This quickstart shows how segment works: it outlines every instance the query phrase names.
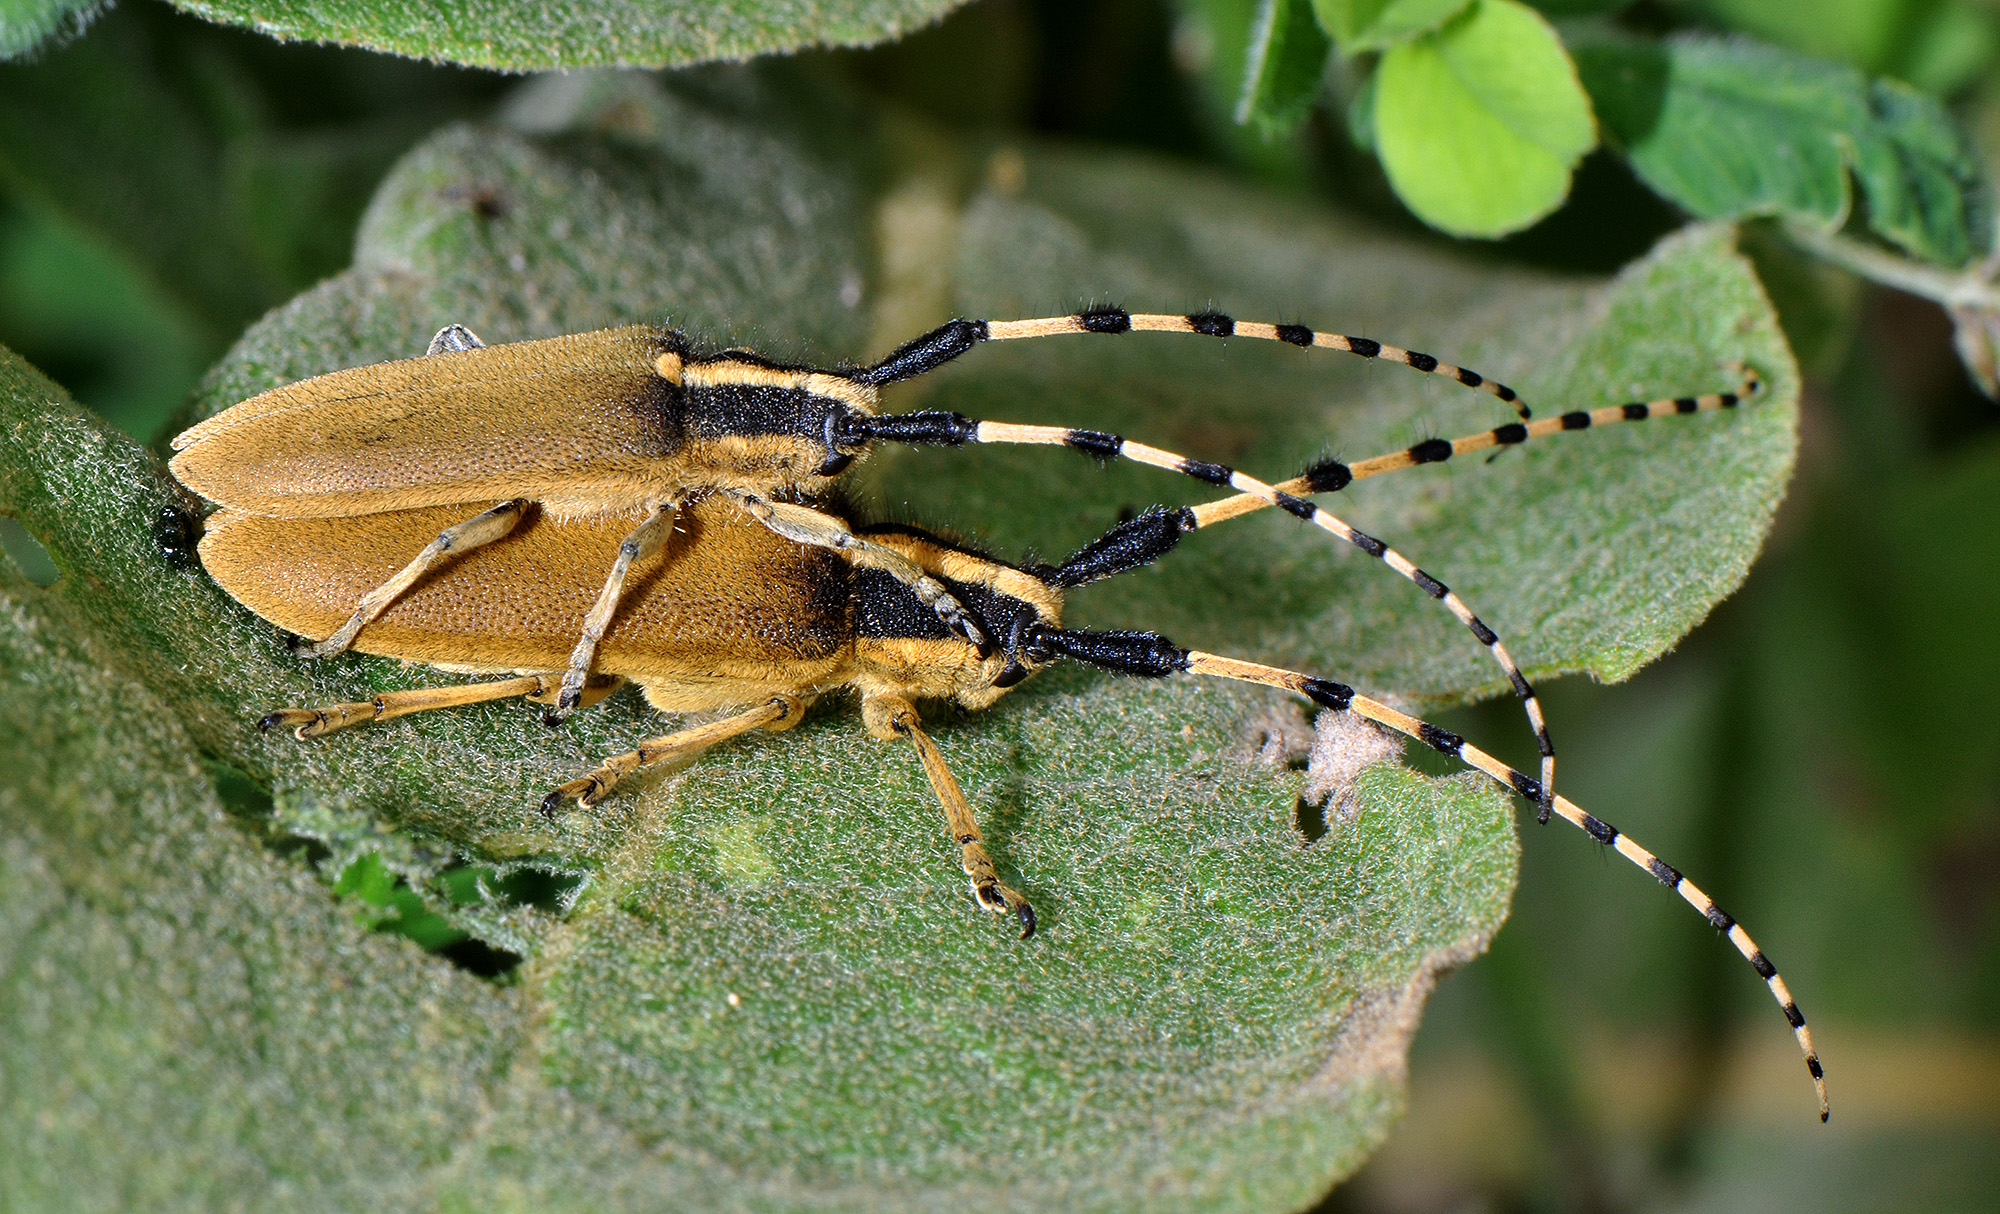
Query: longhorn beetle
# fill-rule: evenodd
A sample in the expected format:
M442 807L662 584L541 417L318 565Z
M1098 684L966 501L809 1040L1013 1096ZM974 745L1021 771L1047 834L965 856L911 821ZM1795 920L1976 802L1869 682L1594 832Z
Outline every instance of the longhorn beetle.
M1085 333L1167 332L1269 340L1392 361L1487 392L1514 406L1522 419L1457 444L1422 442L1390 461L1435 462L1470 447L1517 443L1552 429L1588 425L1604 411L1533 424L1515 391L1476 372L1372 339L1283 324L1240 322L1220 313L1143 314L1102 307L1064 317L1009 321L953 320L913 340L874 365L827 370L780 364L746 350L700 353L675 329L642 325L487 347L462 324L440 329L424 357L338 371L267 391L193 426L174 439L173 472L189 487L229 510L276 518L343 518L422 507L500 505L451 519L378 584L360 592L343 623L305 653L324 658L351 646L363 628L445 556L495 542L517 528L526 502L565 519L637 513L639 520L607 564L601 590L581 625L547 715L556 722L580 705L597 648L616 614L632 565L664 544L678 512L697 494L718 493L782 537L843 552L905 584L953 632L985 651L995 645L948 588L889 546L864 537L812 503L876 441L923 445L1060 444L1096 457L1136 460L1239 491L1241 504L1172 517L1183 531L1274 504L1371 554L1442 602L1492 654L1524 706L1541 755L1539 818L1546 821L1554 805L1554 748L1536 694L1498 636L1463 600L1392 548L1304 499L1344 487L1357 470L1328 461L1277 487L1231 469L1092 430L979 421L943 411L878 414L879 388L928 373L985 342ZM1628 417L1732 404L1756 388L1754 378L1739 393L1623 407ZM1132 538L1161 554L1179 537L1164 519Z
M799 545L755 524L719 493L690 500L671 544L635 560L621 610L605 631L586 703L630 679L661 712L729 710L734 715L652 739L553 789L541 806L552 817L569 798L588 808L640 768L688 758L741 732L791 729L818 695L847 688L859 694L862 720L874 738L910 742L938 798L979 906L1017 917L1023 938L1035 932L1036 916L1026 898L1000 880L969 804L938 747L924 730L914 701L943 698L970 710L986 709L1029 674L1064 658L1129 676L1157 678L1186 673L1273 687L1386 726L1467 764L1578 826L1681 894L1740 950L1776 998L1797 1038L1827 1117L1824 1075L1803 1016L1775 968L1744 929L1676 869L1616 829L1454 734L1326 678L1181 647L1156 632L1065 629L1060 618L1066 591L1144 564L1155 554L1134 537L1178 532L1180 512L1152 511L1087 545L1060 565L1019 568L913 527L856 527L855 534L894 551L949 588L993 646L978 645L949 630L914 589L856 552ZM302 739L429 709L515 697L546 702L556 694L573 623L591 604L596 586L589 574L618 551L623 524L607 518L569 519L526 505L509 541L466 553L403 592L361 631L356 647L365 652L510 677L453 687L384 692L367 701L273 711L261 721L265 728L289 727ZM257 614L307 637L324 637L343 625L351 599L397 569L404 550L456 517L449 506L344 518L276 519L226 509L211 517L199 554L218 584Z

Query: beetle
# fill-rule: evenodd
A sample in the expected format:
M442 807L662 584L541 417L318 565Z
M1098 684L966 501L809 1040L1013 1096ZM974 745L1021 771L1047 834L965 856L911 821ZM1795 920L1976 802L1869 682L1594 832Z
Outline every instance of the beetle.
M1063 659L1143 679L1193 674L1275 688L1415 738L1571 822L1675 890L1731 941L1763 979L1792 1026L1827 1117L1824 1073L1803 1016L1779 973L1744 929L1675 868L1610 825L1465 740L1330 679L1182 647L1154 631L1065 629L1061 619L1066 591L1148 563L1139 537L1180 527L1174 511L1152 510L1085 546L1059 565L1019 567L918 528L857 526L854 533L894 551L949 588L995 645L979 645L950 630L909 585L853 553L793 543L748 518L719 494L690 500L670 544L632 564L624 604L604 634L588 701L629 680L662 712L725 712L721 719L651 739L554 788L540 808L552 817L568 799L591 807L640 768L681 760L749 730L790 730L821 694L851 690L872 737L909 742L934 789L979 906L1018 918L1024 939L1036 930L1028 899L1000 880L971 808L943 753L922 727L917 701L945 700L972 711L988 708L1032 673ZM551 510L524 506L509 542L463 553L406 590L360 633L356 649L464 672L502 674L495 682L381 693L368 701L272 711L259 724L305 738L424 710L515 697L545 702L559 692L568 636L593 599L592 571L619 548L624 523L616 518L565 518ZM223 590L279 627L313 638L340 627L352 596L395 570L408 546L454 516L448 506L343 518L277 519L224 509L212 517L198 551Z
M953 632L985 651L995 644L946 586L891 546L857 534L836 515L813 505L870 445L1054 444L1101 459L1132 459L1238 492L1238 504L1174 517L1187 531L1262 506L1278 506L1382 561L1450 610L1495 658L1524 708L1541 754L1542 820L1554 809L1554 746L1536 694L1496 632L1443 583L1383 542L1306 500L1307 495L1336 491L1355 478L1351 466L1325 460L1283 485L1096 430L980 421L945 411L880 414L879 389L935 370L983 343L1077 334L1171 333L1262 339L1392 361L1486 392L1515 407L1523 420L1489 430L1470 447L1505 445L1591 421L1584 411L1533 424L1515 391L1479 373L1400 346L1296 325L1241 322L1221 313L1149 314L1102 306L1067 316L1009 321L954 319L904 344L877 364L829 369L783 364L741 349L702 353L678 330L646 324L488 347L463 324L441 328L421 358L350 368L272 389L192 426L174 439L173 473L186 485L229 511L276 518L325 519L456 505L432 536L411 538L403 563L357 593L344 622L304 652L322 658L351 646L362 629L441 560L509 537L530 503L559 518L623 517L630 530L603 563L604 582L580 625L546 715L553 723L580 706L596 651L616 616L632 567L658 552L690 498L716 493L787 540L842 552L906 585ZM1757 390L1751 376L1740 393L1622 406L1628 417L1728 404ZM1447 459L1462 446L1433 440L1409 448L1397 466ZM1157 524L1139 539L1160 556L1179 535Z

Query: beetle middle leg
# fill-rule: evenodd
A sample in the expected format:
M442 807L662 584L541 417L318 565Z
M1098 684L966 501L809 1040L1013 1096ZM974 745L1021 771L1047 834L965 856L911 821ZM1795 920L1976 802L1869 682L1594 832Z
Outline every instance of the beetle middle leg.
M984 658L994 651L993 643L949 590L910 558L890 548L855 534L844 521L815 509L791 503L774 502L747 492L731 491L727 495L753 517L778 534L794 542L847 553L856 563L883 570L911 589L920 601L932 609L950 632L973 644Z
M521 520L528 501L516 498L441 531L407 566L361 599L351 617L325 641L298 649L302 657L325 658L347 650L358 634L443 558L488 544L511 533Z
M1036 913L1025 897L999 880L997 869L986 849L972 810L940 750L921 727L920 718L910 701L898 695L882 695L865 698L862 712L871 732L880 737L904 736L913 744L944 813L954 840L960 847L962 867L970 880L974 896L982 908L1000 914L1014 914L1021 924L1023 940L1036 931Z
M645 741L636 750L611 757L590 773L561 785L546 796L541 807L544 814L553 819L564 800L574 798L582 808L591 808L625 776L644 767L688 757L730 738L760 728L776 731L788 729L802 719L808 699L787 694L775 696L760 706L731 717Z
M367 701L339 703L312 708L289 708L273 711L258 721L262 731L289 727L300 740L318 737L352 725L388 719L417 712L521 696L533 700L552 696L559 686L558 676L552 673L526 675L490 682L384 692ZM594 703L624 683L621 677L605 676L593 679L583 692L588 702Z
M586 617L580 637L572 652L555 704L543 717L548 725L557 725L577 707L597 648L609 627L624 590L631 565L656 553L671 536L679 507L671 501L656 504L647 517L621 543L612 568L595 603Z

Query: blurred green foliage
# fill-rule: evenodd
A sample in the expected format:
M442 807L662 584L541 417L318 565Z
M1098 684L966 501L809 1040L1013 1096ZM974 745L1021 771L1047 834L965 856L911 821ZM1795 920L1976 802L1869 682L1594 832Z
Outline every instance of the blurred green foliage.
M1775 537L1748 587L1660 668L1628 686L1559 683L1549 694L1569 792L1676 861L1758 932L1814 1018L1834 1089L1834 1124L1814 1126L1765 994L1672 898L1554 832L1528 834L1515 916L1487 957L1444 985L1419 1041L1409 1124L1327 1209L1986 1209L2000 1180L1990 1146L2000 1115L2000 740L1990 717L2000 666L2000 424L1956 366L1949 323L1932 304L1857 282L1762 227L1751 246L1808 375L1803 463ZM131 2L98 19L79 39L0 68L0 339L131 435L158 438L218 356L253 319L347 265L363 207L396 158L446 121L486 113L509 82L493 75L264 39ZM1410 236L1422 233L1374 156L1370 54L1431 33L1464 5L1311 5L1343 51L1307 89L1296 66L1245 80L1261 9L1296 22L1300 7L1243 0L1111 0L1082 9L1052 0L983 0L936 27L874 51L812 54L802 63L960 132L1061 136L1205 161ZM1970 131L2000 130L1993 10L1980 4L1863 0L1816 6L1757 0L1639 6L1582 0L1540 3L1573 47L1599 44L1608 12L1628 39L1686 27L1752 33L1788 50L1833 61L1947 98ZM1691 197L1601 151L1584 159L1561 209L1483 254L1508 269L1612 271L1674 226ZM475 904L508 875L460 865L423 896L366 856L340 870L351 913L439 948L460 943L439 901ZM1945 236L1905 246L1946 266L1986 251L1978 207L1944 207ZM20 4L0 14L0 52L75 26L65 7ZM1970 199L1994 149L1953 146L1933 159ZM1519 724L1497 707L1455 717L1467 734L1507 738ZM1641 141L1590 87L1604 130L1628 150ZM508 892L501 903L560 906L569 893L557 887ZM1887 235L1880 207L1863 205L1853 230ZM1786 207L1787 214L1846 219L1847 208Z

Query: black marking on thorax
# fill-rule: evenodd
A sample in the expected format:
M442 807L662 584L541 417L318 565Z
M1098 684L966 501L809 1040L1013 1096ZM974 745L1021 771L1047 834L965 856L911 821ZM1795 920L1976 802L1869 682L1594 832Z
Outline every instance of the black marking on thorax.
M884 571L858 567L853 573L854 617L857 637L867 639L956 640L933 608L920 601L912 590ZM1005 636L1018 612L1033 609L1020 600L983 586L960 582L934 574L989 636Z
M933 608L921 602L911 589L883 571L858 566L853 573L854 616L857 637L882 639L955 640ZM933 571L930 575L943 584L989 636L1007 636L1019 614L1036 610L1029 603L986 586L958 581ZM986 554L973 545L956 542L917 527L884 523L861 530L863 536L905 535L1009 569L1017 567Z
M686 415L688 434L697 439L714 439L732 436L767 435L792 435L816 439L825 435L827 412L840 404L832 398L815 394L804 389L748 384L725 384L687 389Z

